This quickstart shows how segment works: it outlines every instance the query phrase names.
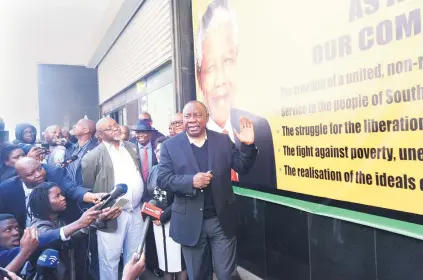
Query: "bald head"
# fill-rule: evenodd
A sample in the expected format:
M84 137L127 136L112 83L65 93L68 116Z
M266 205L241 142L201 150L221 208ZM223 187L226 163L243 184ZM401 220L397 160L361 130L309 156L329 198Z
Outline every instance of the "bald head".
M121 131L120 127L114 119L107 117L99 120L96 125L97 132L100 137L104 142L111 143L119 142L120 140L121 135Z
M205 133L206 125L209 119L209 116L205 105L198 101L190 101L184 106L183 113L183 122L184 128L186 132L190 137L195 138L199 138L204 137Z
M152 118L150 114L151 113L146 112L142 112L140 115L140 119L143 120L152 120Z
M176 113L171 116L171 120L169 121L173 122L177 121L181 121L183 120L183 116L181 112L177 112L179 113Z
M46 177L46 173L40 162L32 158L27 157L23 157L16 162L15 167L16 171L18 175L21 179L28 187L32 188L45 181Z
M145 120L149 121L150 126L152 126L153 122L152 118L150 114L151 113L146 112L142 112L139 117L140 120Z
M59 141L59 139L63 137L61 127L57 125L53 125L48 127L47 127L44 134L45 141L50 145L56 145Z
M80 119L74 126L71 133L79 139L83 138L88 140L94 136L96 132L96 126L94 122L92 120L88 119Z
M206 114L208 114L206 106L202 102L194 100L189 102L184 106L183 111L183 112L187 111L185 110L192 107L196 107L197 108Z

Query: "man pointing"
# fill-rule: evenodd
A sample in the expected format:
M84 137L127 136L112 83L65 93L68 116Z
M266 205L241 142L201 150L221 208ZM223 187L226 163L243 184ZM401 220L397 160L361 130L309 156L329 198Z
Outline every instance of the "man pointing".
M239 150L227 135L219 133L206 129L209 117L206 107L198 101L191 101L183 109L183 123L186 133L181 133L164 142L161 148L161 162L159 166L158 183L159 187L170 190L176 194L172 208L170 235L176 242L181 243L190 280L212 280L214 262L218 280L238 279L235 260L236 250L236 199L232 189L231 178L231 169L242 174L247 173L253 165L258 151L254 143L254 131L252 123L248 118L240 118L240 131L234 131L235 136L242 143Z

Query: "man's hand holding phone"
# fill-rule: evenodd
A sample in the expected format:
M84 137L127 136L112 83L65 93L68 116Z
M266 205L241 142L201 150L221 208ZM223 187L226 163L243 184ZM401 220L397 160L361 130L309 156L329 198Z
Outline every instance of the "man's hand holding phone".
M193 178L193 184L194 188L201 189L205 188L210 184L212 177L213 179L212 170L211 170L206 173L200 172L196 174Z
M102 221L114 219L118 217L119 217L122 212L123 207L129 202L126 198L121 198L111 207L105 208L100 216L100 220L104 220Z

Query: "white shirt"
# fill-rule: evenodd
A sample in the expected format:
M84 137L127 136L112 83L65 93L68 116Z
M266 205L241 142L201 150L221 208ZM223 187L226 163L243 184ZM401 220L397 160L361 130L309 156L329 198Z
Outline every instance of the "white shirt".
M123 197L129 200L129 202L124 208L124 210L133 211L140 205L144 188L144 184L140 172L133 159L125 147L122 140L119 145L119 149L116 149L113 145L109 143L103 142L112 160L115 183L115 185L120 184L126 184L128 187L128 191Z
M214 131L221 133L225 130L228 132L228 136L229 136L233 143L235 143L234 139L234 135L233 128L231 124L231 122L230 115L226 122L224 128L221 128L217 123L212 120L212 118L209 118L209 120L207 124L207 128Z
M28 209L29 198L31 193L32 193L33 189L28 188L24 182L22 182L23 188L25 195L25 204ZM60 236L62 241L66 241L70 240L70 237L68 238L65 236L63 227L61 228L60 229ZM29 214L27 214L26 223L26 227L30 227L31 222L31 218ZM30 210L29 208L28 210Z
M206 132L204 138L199 139L195 139L191 138L188 134L186 134L190 143L190 144L194 144L196 146L200 148L204 145L207 139L207 134Z
M25 203L26 207L28 207L29 199L30 194L32 193L32 189L29 189L24 182L22 182L23 188L25 195ZM27 214L26 217L26 227L29 227L31 222L31 219L30 215Z

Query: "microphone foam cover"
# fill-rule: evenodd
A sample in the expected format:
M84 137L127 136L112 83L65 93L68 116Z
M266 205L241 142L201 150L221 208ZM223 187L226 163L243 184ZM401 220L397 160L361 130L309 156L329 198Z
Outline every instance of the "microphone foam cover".
M56 250L50 249L46 249L41 255L38 259L37 263L37 267L38 266L46 268L56 268L58 263L59 263L59 252Z

